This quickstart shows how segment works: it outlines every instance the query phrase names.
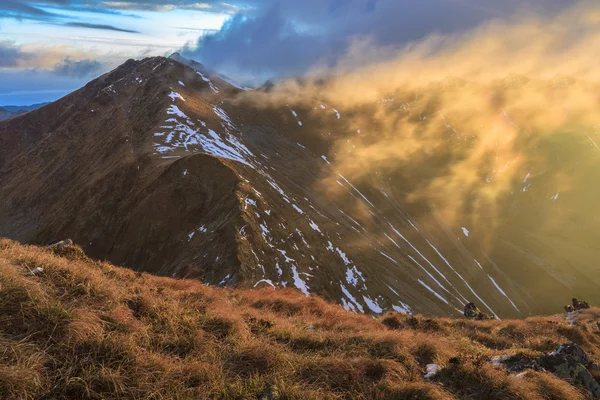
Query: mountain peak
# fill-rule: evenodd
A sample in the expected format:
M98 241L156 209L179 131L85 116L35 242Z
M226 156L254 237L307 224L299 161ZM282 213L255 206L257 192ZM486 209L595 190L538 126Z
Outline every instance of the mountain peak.
M167 58L174 60L180 63L188 66L198 71L202 72L206 72L206 67L202 64L194 60L192 60L182 56L179 52L175 52Z

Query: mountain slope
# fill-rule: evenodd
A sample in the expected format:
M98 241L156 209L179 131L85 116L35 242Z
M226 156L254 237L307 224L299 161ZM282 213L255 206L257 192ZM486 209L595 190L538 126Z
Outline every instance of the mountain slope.
M600 357L597 309L584 310L568 321L562 316L532 318L522 321L473 321L390 314L377 320L289 289L232 290L208 287L195 280L178 280L139 273L90 260L77 248L62 248L57 253L45 248L25 246L3 239L0 245L0 397L15 399L45 398L110 399L158 398L361 399L578 399L593 398L589 387L595 387ZM564 347L579 351L565 355Z
M582 241L568 241L556 234L556 226L541 223L550 212L559 215L554 222L580 217L567 211L556 213L555 202L544 198L546 191L505 200L501 221L474 218L459 225L448 220L432 202L413 198L410 194L453 166L449 162L468 151L469 141L448 136L453 154L437 148L432 159L410 159L396 167L346 175L347 168L373 138L389 134L376 118L381 112L420 127L432 122L411 112L416 102L384 101L359 109L341 110L315 99L293 102L274 93L254 92L176 55L174 59L156 58L128 62L55 103L0 124L0 194L6 206L0 211L0 235L26 242L46 244L70 237L80 244L90 256L161 275L197 278L210 285L294 287L307 294L316 293L353 311L378 313L391 310L458 316L467 301L476 301L485 312L503 317L522 317L532 313L552 313L573 295L596 301L599 272L587 267L600 256L587 227L575 236ZM552 180L540 174L536 181L552 190ZM477 211L481 204L465 204ZM557 145L549 143L548 153ZM364 125L355 125L358 116Z

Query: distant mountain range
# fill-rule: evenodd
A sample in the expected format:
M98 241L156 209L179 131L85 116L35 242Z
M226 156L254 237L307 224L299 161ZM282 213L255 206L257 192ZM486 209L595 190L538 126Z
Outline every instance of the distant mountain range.
M49 103L42 103L26 106L0 106L0 121L6 120L14 117L40 108Z
M599 303L600 272L594 266L600 256L596 190L590 186L600 178L600 164L589 141L567 142L558 134L530 147L545 167L534 170L525 164L503 198L490 201L497 216L447 221L430 202L409 196L472 151L472 139L444 119L442 146L428 150L429 158L405 160L392 168L374 163L372 173L353 176L337 168L342 155L349 164L362 149L359 144L382 135L374 115L388 115L413 125L416 131L448 116L435 115L435 101L422 104L418 95L402 102L391 95L362 109L344 109L315 97L301 102L283 101L270 89L252 90L177 54L170 58L156 57L139 61L131 60L58 101L0 124L0 234L26 243L46 244L70 237L92 257L160 275L195 278L213 286L262 287L294 287L306 294L318 294L357 312L411 311L446 316L459 316L466 301L475 301L484 312L502 317L518 317L555 311L574 295ZM495 171L473 183L474 190L486 190L486 185L503 171ZM569 192L557 193L554 176L569 177ZM462 205L466 211L478 211L482 205L474 201ZM349 122L361 116L362 126Z

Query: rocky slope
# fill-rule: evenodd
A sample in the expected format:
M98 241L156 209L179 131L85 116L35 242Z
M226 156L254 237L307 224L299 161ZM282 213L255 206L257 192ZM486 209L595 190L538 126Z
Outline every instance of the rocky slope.
M315 293L357 312L412 311L440 315L459 315L466 300L478 302L483 311L505 318L559 310L564 300L574 295L595 301L600 277L591 267L599 255L593 228L593 196L578 202L561 193L560 201L570 201L568 208L559 208L553 186L550 170L514 183L516 192L524 195L500 200L501 221L474 220L458 224L447 221L430 202L411 199L412 189L435 178L437 172L449 169L450 154L439 153L434 160L413 160L411 169L400 163L395 169L384 168L356 179L339 171L340 139L349 144L343 149L351 157L356 148L352 136L378 135L376 120L366 127L353 125L358 113L366 125L370 117L385 112L419 125L428 123L420 112L418 121L411 110L420 104L387 99L368 108L343 110L315 99L296 103L281 101L262 91L254 92L177 55L170 59L161 57L128 62L55 103L0 124L0 195L5 205L0 211L0 235L30 243L48 244L68 237L80 244L90 256L160 275L197 278L210 285L295 287L306 294ZM577 157L592 166L596 158L576 156L581 149L573 147L557 168L568 170ZM450 148L467 149L468 141L449 136ZM546 144L549 154L564 145L560 141ZM542 190L536 192L528 186L533 178ZM541 223L550 213L556 213L550 224Z

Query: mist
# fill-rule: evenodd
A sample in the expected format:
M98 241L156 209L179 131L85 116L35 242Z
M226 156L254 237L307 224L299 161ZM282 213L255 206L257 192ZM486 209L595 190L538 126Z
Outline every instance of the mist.
M594 49L600 48L600 7L582 2L556 15L535 18L529 14L503 21L488 21L467 32L449 35L436 34L408 44L400 51L362 39L354 41L345 55L332 67L316 64L303 78L281 82L273 93L259 95L252 93L253 101L267 107L283 104L301 104L308 110L321 103L341 111L345 127L332 134L337 138L329 152L334 174L322 178L334 197L341 188L335 183L340 173L358 182L380 180L382 176L401 176L403 185L402 201L431 205L451 225L468 219L473 224L486 226L488 235L492 235L498 224L505 200L516 192L527 189L527 180L544 174L548 200L560 193L564 197L572 184L564 171L548 172L556 162L550 155L535 150L543 143L558 135L570 137L584 152L580 157L596 159L600 141L600 118L597 113L600 102L599 74Z

